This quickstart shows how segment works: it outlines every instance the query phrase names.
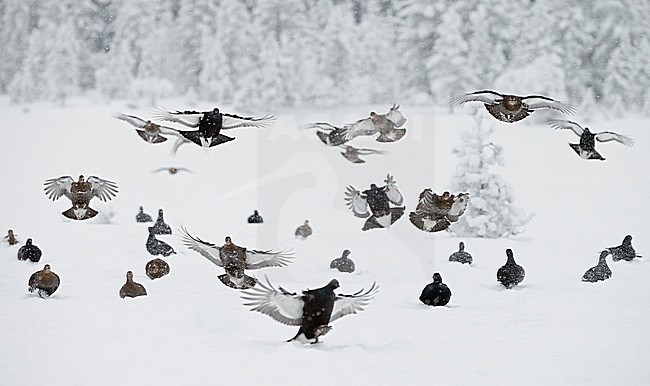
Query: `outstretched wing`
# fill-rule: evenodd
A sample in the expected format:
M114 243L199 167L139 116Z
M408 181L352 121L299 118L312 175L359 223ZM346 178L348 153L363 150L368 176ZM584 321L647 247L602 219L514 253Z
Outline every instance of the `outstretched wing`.
M168 121L178 123L188 127L195 128L199 126L199 121L203 115L203 112L191 111L176 111L172 112L165 109L162 107L160 108L155 108L152 113L155 119L160 120ZM182 115L185 119L180 119L177 115Z
M358 136L362 135L369 136L377 134L378 130L373 123L371 118L369 117L367 118L361 119L351 124L345 125L341 131L341 135L342 134L346 142L351 140Z
M388 174L385 181L387 184L385 191L389 200L395 205L400 206L403 201L403 197L397 188L394 180L392 175Z
M450 222L455 222L464 214L469 202L470 197L468 193L459 193L459 195L455 197L452 206L447 215Z
M146 123L147 122L135 116L119 113L118 113L113 116L116 118L125 121L136 127L140 128L144 128Z
M585 129L577 123L572 121L566 120L550 119L548 122L550 126L557 130L564 129L568 129L573 131L577 136L581 137Z
M595 134L595 139L601 142L616 141L628 147L634 146L634 141L631 137L612 132L608 131L603 131L605 132L600 132Z
M366 199L362 196L360 192L351 186L350 185L345 193L345 200L349 208L353 211L354 215L361 218L365 218L371 215L368 211L367 203Z
M532 100L529 102L523 102L527 108L531 110L547 108L548 109L553 109L569 115L574 114L576 110L575 106L570 104L554 100L554 99L543 96L535 95L531 95L520 98L523 100Z
M266 277L266 284L259 280L257 285L247 290L243 291L242 299L248 302L243 304L252 307L251 311L256 311L269 316L281 323L286 325L297 326L301 325L304 303L301 296L287 292L281 288L279 290L274 288Z
M379 154L387 154L388 152L386 151L373 149L367 148L357 148L356 150L358 154L364 155Z
M489 90L483 90L465 94L460 96L452 97L449 102L450 106L455 106L460 105L464 103L473 101L477 101L489 104L493 104L497 103L503 99L503 95L493 91Z
M223 265L219 255L220 247L219 247L212 243L204 241L197 237L191 236L185 228L181 226L179 230L180 236L183 243L188 248L197 252L214 264L220 267L224 266Z
M363 289L354 294L350 295L338 294L335 300L334 306L330 320L332 322L344 316L351 314L355 314L360 311L361 312L378 291L379 287L374 281L371 287L368 291L363 292Z
M267 127L270 123L274 122L276 118L272 115L266 115L260 118L248 117L243 117L236 115L232 114L222 113L223 120L222 129L224 130L243 127L251 127L262 128Z
M337 127L328 123L322 122L317 122L315 123L311 123L300 126L300 129L306 130L307 129L317 129L321 130L330 131L338 129L341 127Z
M70 194L72 183L75 181L69 176L62 176L62 177L51 179L46 180L44 184L45 186L44 190L49 199L52 199L53 201L58 200L61 196L65 196L70 199L71 198Z
M274 252L271 250L264 251L252 250L246 250L246 269L257 269L267 267L280 267L288 265L293 257L291 250L283 250L278 252Z
M90 176L87 180L91 185L91 192L93 196L98 197L102 201L108 201L115 197L118 192L118 188L115 182L105 180L95 176Z

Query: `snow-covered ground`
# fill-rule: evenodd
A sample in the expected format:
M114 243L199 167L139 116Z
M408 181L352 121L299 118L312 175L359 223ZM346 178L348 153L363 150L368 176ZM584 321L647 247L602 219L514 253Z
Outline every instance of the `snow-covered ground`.
M182 146L174 158L170 154L172 140L155 146L144 143L129 124L110 117L116 111L148 118L152 106L72 100L65 109L48 105L15 106L2 99L0 155L1 169L0 231L14 230L21 242L15 246L0 244L0 384L274 384L291 385L360 384L650 384L650 369L643 361L650 348L650 266L646 258L614 263L608 258L612 279L594 284L580 282L582 274L597 263L600 249L619 244L628 233L639 255L650 256L650 205L647 201L650 142L649 119L634 117L588 122L595 131L611 130L632 136L637 142L632 150L615 143L598 143L604 162L580 160L567 144L579 140L569 131L557 132L534 116L514 125L494 121L493 142L504 146L506 166L495 170L511 184L517 195L516 205L536 215L522 235L504 239L458 239L447 233L426 234L413 227L405 214L390 230L361 231L364 222L347 210L343 198L347 184L362 190L392 174L404 196L407 212L414 209L420 192L429 186L439 193L449 189L457 160L450 150L459 144L459 133L475 123L464 108L453 114L427 106L402 106L408 131L403 141L381 145L369 139L356 139L353 144L390 151L386 156L367 156L367 164L355 165L320 143L312 131L298 131L298 125L316 121L344 123L365 117L371 109L384 114L392 104L321 109L305 108L271 112L279 118L271 128L231 130L236 140L206 151L192 144ZM293 291L319 287L336 277L341 283L340 293L351 293L377 282L381 291L363 312L335 321L333 330L317 346L284 342L297 332L243 306L239 291L225 287L215 276L224 272L182 245L176 231L181 225L202 239L219 243L229 234L238 245L261 249L294 247L295 259L291 266L247 272ZM69 200L49 201L43 191L44 179L82 173L116 181L121 192L107 204L94 199L90 205L101 212L96 220L69 222L59 214L69 207ZM155 218L160 207L175 234L158 237L174 246L178 254L165 259L172 267L169 275L154 281L145 276L147 225L134 222L139 205ZM47 263L62 278L60 289L45 301L27 292L28 277ZM454 293L447 307L426 307L417 298L436 270ZM523 283L509 291L496 283L496 271L505 261L505 249L510 247L527 274ZM118 293L128 269L148 291L148 297L120 299ZM38 264L16 260L17 249L29 238L44 251ZM327 267L345 249L350 249L358 271L344 275ZM462 240L475 259L472 266L447 262ZM211 103L162 102L169 109L212 109ZM305 241L296 240L292 233L308 218L315 234ZM162 166L186 167L194 173L151 173ZM249 226L246 219L257 208L266 223ZM232 111L223 106L222 111L262 116L268 111ZM584 124L587 117L571 117Z

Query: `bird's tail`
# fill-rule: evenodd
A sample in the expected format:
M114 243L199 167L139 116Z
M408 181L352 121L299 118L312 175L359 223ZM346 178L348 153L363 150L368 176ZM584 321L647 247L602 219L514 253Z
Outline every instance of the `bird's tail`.
M97 211L89 207L85 207L85 213L80 217L76 214L81 214L80 212L78 213L75 212L75 209L76 208L72 207L67 210L63 212L62 211L63 216L73 220L83 220L95 217L98 213ZM79 211L79 209L76 210Z
M319 131L316 133L317 135L325 145L332 146L338 146L343 144L349 141L348 134L349 129L344 127L345 128L337 128L327 133L322 131Z

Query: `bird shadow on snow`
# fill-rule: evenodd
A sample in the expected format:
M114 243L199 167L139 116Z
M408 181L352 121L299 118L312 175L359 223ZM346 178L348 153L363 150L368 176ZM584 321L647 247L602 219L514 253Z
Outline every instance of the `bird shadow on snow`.
M452 304L448 304L444 306L431 306L418 302L413 301L409 301L403 304L399 307L403 309L414 310L421 310L423 311L431 309L437 309L464 308L463 306Z
M486 288L500 292L511 291L520 291L531 288L536 288L536 285L528 284L523 284L525 285L520 284L515 286L510 289L508 289L502 285L500 284L490 284L482 283L481 285Z
M34 293L28 293L23 295L19 298L26 299L30 299L51 300L64 300L70 298L69 296L53 295L46 298L41 298L38 294Z

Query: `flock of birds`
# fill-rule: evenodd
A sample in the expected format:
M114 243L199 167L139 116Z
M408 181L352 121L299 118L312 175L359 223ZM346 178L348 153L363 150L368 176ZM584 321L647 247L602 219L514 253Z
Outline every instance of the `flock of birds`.
M182 243L225 271L218 279L226 286L243 291L242 297L253 310L265 314L286 325L299 326L299 331L291 340L314 343L331 329L330 323L342 317L362 310L379 290L375 282L367 289L351 294L336 294L339 281L333 280L323 287L294 293L247 275L245 270L287 266L293 258L292 250L279 251L251 249L235 244L230 236L225 237L223 244L218 245L190 234L182 225L179 229ZM135 126L139 137L151 144L165 143L170 136L176 138L171 152L176 152L181 145L191 142L206 149L232 141L236 138L221 134L222 130L250 127L264 128L275 119L269 115L259 118L224 113L215 108L210 111L169 111L158 108L155 118L182 125L183 129L165 126L132 115L118 114L114 117ZM322 122L305 125L306 129L317 129L316 135L325 145L342 149L341 154L352 163L364 163L360 156L387 153L379 150L354 147L348 143L358 136L374 136L378 143L396 142L406 135L405 118L395 103L384 116L371 111L370 116L348 125L338 126ZM345 202L355 216L366 219L362 230L388 228L404 214L403 197L389 173L381 186L372 183L368 189L360 191L350 185L345 192ZM89 205L95 196L102 201L109 201L118 194L117 183L95 176L85 178L81 174L76 182L70 175L45 180L45 194L53 201L66 196L71 202L71 207L61 213L71 220L86 220L94 217L99 213ZM538 109L551 109L567 114L575 113L575 107L544 96L534 95L524 96L506 95L486 90L470 93L450 99L450 105L460 105L469 102L482 102L491 115L501 121L511 123L520 121ZM409 212L409 219L414 226L425 232L437 232L445 230L463 215L470 201L469 193L452 194L448 192L438 195L428 188L421 191L415 211ZM629 147L635 143L630 137L608 131L594 133L573 121L553 119L548 122L553 128L571 130L580 137L579 143L570 143L571 148L583 159L605 160L595 149L596 142L615 141ZM630 261L639 256L631 245L632 235L627 235L621 245L604 249L597 264L584 274L582 281L594 282L609 279L612 273L604 259L611 254L614 261ZM148 230L146 249L151 255L166 257L176 253L171 246L156 236L172 234L172 229L164 220L164 211L160 208L157 221ZM30 276L28 289L43 298L51 296L60 285L60 277L46 264L43 269ZM451 299L451 289L443 283L441 273L435 272L431 283L424 288L420 297L422 303L432 306L445 306ZM509 289L521 283L525 276L525 269L516 263L512 249L506 249L507 262L497 270L497 281ZM121 298L147 295L145 287L133 281L133 272L129 271L119 293ZM145 265L146 275L153 280L169 274L171 268L162 258L156 257ZM29 239L18 251L18 259L39 262L42 255L41 250ZM331 261L330 268L349 273L355 270L354 262L348 257L351 252L345 249L342 256ZM449 257L449 261L472 265L473 259L460 241L459 250ZM295 237L304 240L314 233L307 220L295 230ZM154 222L141 206L135 220L140 223ZM173 175L181 171L192 172L182 167L164 167L153 172L166 171ZM264 223L256 209L247 221L252 224ZM11 246L18 243L17 236L10 229L5 239Z

